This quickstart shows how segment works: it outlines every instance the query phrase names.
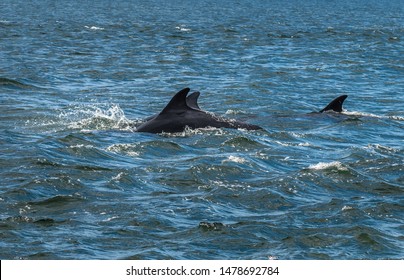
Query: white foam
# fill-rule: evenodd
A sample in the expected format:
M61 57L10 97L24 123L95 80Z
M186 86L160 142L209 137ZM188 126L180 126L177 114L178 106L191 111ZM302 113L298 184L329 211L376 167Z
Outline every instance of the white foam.
M284 142L278 141L273 141L277 144L281 146L290 147L300 146L301 147L314 147L313 145L307 142L301 143Z
M165 132L161 133L162 136L171 137L189 137L189 136L205 134L208 132L213 134L216 136L224 135L225 131L222 129L213 127L209 127L199 128L193 129L187 126L186 126L184 130L181 132L174 132L168 133L170 132Z
M234 115L241 114L245 113L245 111L232 109L228 109L225 113L227 115Z
M110 217L101 221L105 222L108 222L115 219L119 218L119 216L113 216L111 217ZM104 213L100 213L101 215L105 215L107 213L102 212Z
M83 26L86 28L92 30L104 30L104 28L95 26Z
M299 143L298 146L307 147L311 147L312 145L310 143L306 142L302 143Z
M76 149L77 147L78 149L82 148L91 149L95 147L92 145L86 144L88 145L82 144L78 144L76 145L72 145L68 148Z
M341 171L348 171L348 170L341 162L337 161L332 161L334 162L322 162L312 165L309 166L309 169L318 170L324 170L334 168Z
M341 210L342 211L352 210L354 208L350 206L343 206Z
M113 181L118 181L122 179L122 177L126 174L124 172L120 172L119 174L113 177L112 178Z
M109 146L106 149L107 151L120 154L123 153L130 156L135 157L137 157L141 154L133 149L136 149L136 145L134 144L114 144Z
M404 117L398 116L388 116L389 119L397 120L402 121L404 121Z
M176 26L176 29L183 32L188 32L193 31L189 28L185 28L187 27L184 25L179 25L181 26Z
M355 111L343 111L343 114L348 116L361 117L367 117L381 119L390 119L402 121L404 120L404 117L400 116L393 116L395 115L390 116L386 116L378 115L370 113Z
M344 115L360 117L368 117L379 118L383 118L383 116L381 116L374 114L362 112L356 111L343 111L343 113Z
M277 144L283 146L289 147L290 146L295 146L293 144L279 141L273 141Z
M400 150L398 149L386 146L379 144L368 144L365 148L365 149L370 150L383 150L389 152L397 152Z
M227 159L223 160L222 163L229 162L241 163L245 163L247 161L244 158L236 156L230 155Z

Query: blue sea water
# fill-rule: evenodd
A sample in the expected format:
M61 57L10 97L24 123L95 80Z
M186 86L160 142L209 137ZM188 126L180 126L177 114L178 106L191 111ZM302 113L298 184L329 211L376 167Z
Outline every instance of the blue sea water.
M404 108L404 17L402 1L327 0L289 1L265 0L211 1L207 0L95 1L11 1L0 1L0 259L404 259ZM174 134L135 133L134 129L145 118L160 111L177 91L185 87L202 92L198 103L202 109L229 118L241 120L261 126L265 130L197 129ZM321 109L342 93L348 95L342 114L307 114Z

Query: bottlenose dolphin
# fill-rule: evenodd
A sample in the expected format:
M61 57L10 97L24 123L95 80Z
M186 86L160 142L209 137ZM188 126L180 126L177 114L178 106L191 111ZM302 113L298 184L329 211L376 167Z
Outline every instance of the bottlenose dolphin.
M193 93L187 96L186 98L186 102L189 107L199 110L201 110L197 102L198 99L200 95L200 92L193 92ZM157 114L159 113L155 114L146 118L145 117L145 121L148 121L154 118L160 114Z
M197 102L198 99L200 95L200 92L193 92L193 93L187 96L186 98L186 102L189 107L199 110L201 110Z
M177 93L160 113L136 128L137 133L138 132L161 133L166 132L170 133L181 132L187 127L193 129L210 127L221 128L226 128L254 130L262 129L261 127L233 120L230 120L222 118L201 110L197 104L197 100L199 93L194 95L190 100L187 100L187 96L190 90L189 88L185 88Z
M343 95L336 98L327 105L326 107L319 111L319 113L322 113L327 111L331 111L338 112L338 113L342 112L342 107L343 103L348 96L347 95Z

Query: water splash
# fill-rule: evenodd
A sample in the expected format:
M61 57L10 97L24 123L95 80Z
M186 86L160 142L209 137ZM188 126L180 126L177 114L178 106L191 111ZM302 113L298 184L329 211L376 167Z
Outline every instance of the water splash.
M104 130L108 130L113 129L122 130L133 131L134 127L134 122L130 120L126 117L124 112L119 105L113 104L109 106L111 107L104 108L94 105L83 107L79 106L67 112L62 112L59 117L66 126L70 129L77 129L83 131Z

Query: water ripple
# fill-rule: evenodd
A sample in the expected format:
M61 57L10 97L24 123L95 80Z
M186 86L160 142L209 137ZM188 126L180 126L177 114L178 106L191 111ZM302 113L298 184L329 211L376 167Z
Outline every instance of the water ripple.
M1 70L0 85L2 113L0 117L0 258L5 259L403 259L403 118L402 71L403 27L400 1L339 1L331 4L325 1L290 1L239 1L193 2L191 6L187 1L110 1L57 3L41 0L34 3L36 13L22 1L0 2ZM250 131L219 128L187 129L180 133L147 134L134 131L147 117L161 111L176 91L185 87L200 91L199 106L209 112L262 126L264 130ZM342 114L316 114L333 99L342 94L348 95Z

